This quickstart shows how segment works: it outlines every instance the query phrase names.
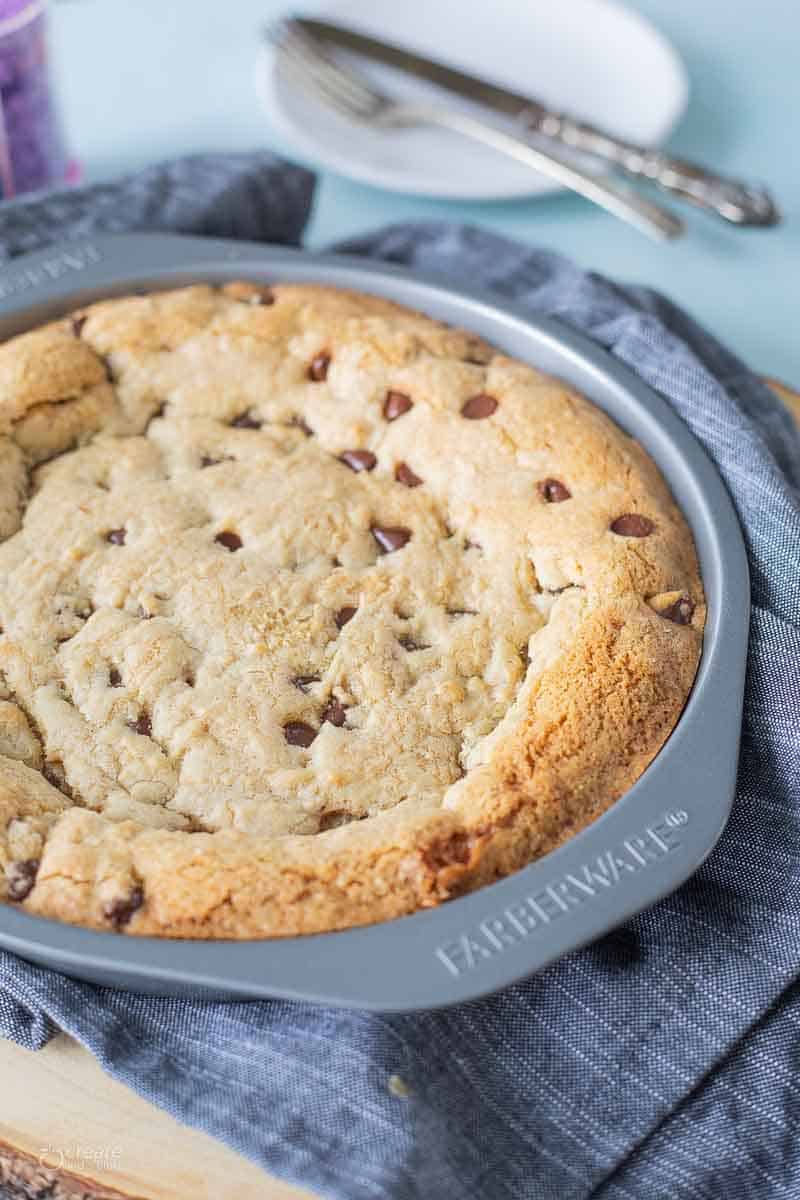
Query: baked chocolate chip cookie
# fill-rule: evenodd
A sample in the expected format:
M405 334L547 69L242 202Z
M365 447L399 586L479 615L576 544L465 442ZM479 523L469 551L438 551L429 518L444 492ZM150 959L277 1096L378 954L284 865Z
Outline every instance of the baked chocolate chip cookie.
M637 444L569 386L496 352L480 339L383 300L324 287L237 282L105 301L7 342L0 358L0 897L29 911L88 926L137 934L207 938L256 938L330 930L397 917L488 883L548 852L596 818L638 778L674 727L693 683L701 646L705 604L692 537L657 468Z

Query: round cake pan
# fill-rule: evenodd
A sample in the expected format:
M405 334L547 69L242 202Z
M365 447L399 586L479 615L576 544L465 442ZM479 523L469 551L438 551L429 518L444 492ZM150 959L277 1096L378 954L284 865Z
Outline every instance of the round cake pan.
M277 247L164 235L122 235L90 238L14 260L0 270L0 340L99 297L238 277L260 281L317 281L389 297L450 323L478 332L505 352L570 382L638 440L658 464L693 530L709 605L700 669L683 715L664 748L636 784L603 816L556 851L510 877L434 909L370 927L299 938L239 942L163 940L92 931L40 918L0 903L0 945L28 959L81 979L153 994L233 998L280 997L388 1011L412 1010L464 1002L511 984L608 931L679 886L709 854L728 817L735 787L745 668L749 606L748 569L742 537L731 501L710 459L671 408L631 372L576 331L478 292L461 292L394 267L353 258L318 255Z

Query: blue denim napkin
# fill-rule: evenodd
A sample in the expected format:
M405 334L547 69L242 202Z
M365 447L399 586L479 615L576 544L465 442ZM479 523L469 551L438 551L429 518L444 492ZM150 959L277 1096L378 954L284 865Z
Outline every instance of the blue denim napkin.
M732 819L710 859L679 891L587 949L571 954L536 977L491 998L439 1013L385 1017L282 1002L220 1003L151 999L74 982L0 951L0 1032L30 1048L41 1047L57 1029L66 1030L90 1049L107 1071L190 1125L201 1127L271 1171L337 1200L643 1200L755 1200L800 1197L800 574L800 441L782 405L741 362L665 298L589 275L553 253L529 249L476 229L437 224L395 227L348 243L340 248L408 265L459 283L479 280L503 295L587 332L667 397L714 457L735 501L747 540L753 585L750 656L738 790ZM231 164L228 192L211 168L216 208L206 215L196 189L190 198L191 229L268 239L293 224L280 203L307 204L312 180L301 172L256 157ZM28 217L26 245L69 232L40 221L41 211ZM18 247L17 208L0 216L0 240ZM121 228L132 184L120 188L113 227ZM179 195L172 205L172 228L186 228ZM141 228L142 209L133 204L132 223ZM263 214L252 198L268 197ZM87 197L81 219L92 219Z

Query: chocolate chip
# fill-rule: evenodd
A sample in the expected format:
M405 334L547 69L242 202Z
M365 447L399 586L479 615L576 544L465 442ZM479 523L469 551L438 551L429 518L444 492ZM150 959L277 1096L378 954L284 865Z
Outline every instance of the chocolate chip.
M307 693L309 686L320 681L320 675L310 674L312 675L299 675L292 678L291 683L303 693Z
M412 639L408 637L403 637L398 639L399 643L406 651L411 652L429 649L430 645L417 643Z
M221 545L231 552L235 552L241 548L243 544L241 538L235 532L226 530L219 533L215 536L215 542Z
M343 606L337 613L335 617L335 622L338 628L341 629L354 617L357 611L357 608L352 606Z
M329 700L322 714L321 719L322 723L328 722L337 727L341 727L345 724L346 716L346 708L338 699L332 696Z
M109 531L106 535L106 539L109 543L120 546L125 544L127 532L125 528L117 528Z
M200 464L201 468L206 468L218 465L221 461L220 459L204 455L201 457Z
M461 415L470 420L485 419L492 415L498 407L498 401L492 396L487 393L479 393L466 400L461 409Z
M257 430L261 429L263 423L248 410L239 414L230 421L230 426L234 428L253 430Z
M407 394L398 391L391 390L386 393L383 408L383 415L387 421L393 421L408 412L413 406L413 402Z
M363 471L372 471L375 467L377 463L377 458L373 453L367 450L348 450L339 455L339 460L356 473Z
M7 877L8 896L11 901L20 902L26 899L34 887L40 863L39 859L29 859L12 862L9 867Z
M404 462L399 462L395 468L395 480L410 488L413 488L421 485L424 481Z
M610 530L619 536L641 538L651 535L655 527L652 520L638 513L627 513L616 518L610 525Z
M688 596L683 596L664 609L658 610L661 617L680 625L689 625L693 617L695 606L692 600Z
M381 552L387 554L400 549L406 545L412 536L411 530L404 527L390 527L372 526L371 531L380 548Z
M127 896L116 899L105 906L104 913L107 919L118 929L128 924L133 916L142 906L144 902L144 892L141 885L136 885Z
M275 302L275 297L270 288L264 286L257 289L256 294L251 295L248 302L253 305L266 306L272 306Z
M110 688L118 688L122 686L122 679L121 674L117 668L113 667L109 670L108 681Z
M194 673L188 670L183 676L183 680L187 687L191 688L195 687L196 679Z
M317 733L311 726L301 721L290 721L283 728L286 741L290 745L306 748L310 747L316 737Z
M546 502L551 503L563 502L571 498L571 493L567 487L559 480L552 478L548 478L541 481L537 484L537 489L540 495Z
M53 760L44 763L42 770L43 778L53 787L60 791L68 797L72 797L72 791L66 777L63 765L60 761Z
M313 358L308 368L308 378L315 382L320 382L325 380L327 376L331 358L330 354L326 352L321 352Z
M275 303L275 297L270 288L264 285L258 285L245 281L235 281L222 287L223 294L236 301L256 306L268 306Z
M71 327L73 335L77 338L80 338L84 327L88 318L86 314L80 314L82 315L73 316L71 320Z
M150 737L152 732L152 724L149 715L145 713L141 713L134 721L127 722L128 726L136 733L141 736Z

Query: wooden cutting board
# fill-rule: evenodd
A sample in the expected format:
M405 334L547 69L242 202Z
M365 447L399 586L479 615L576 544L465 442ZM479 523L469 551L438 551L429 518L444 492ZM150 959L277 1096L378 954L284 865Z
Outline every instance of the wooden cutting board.
M765 381L785 403L800 426L800 393L790 388L785 384L777 380L770 378L766 378Z
M4 1200L140 1200L312 1200L310 1195L273 1179L256 1166L211 1137L183 1125L104 1073L88 1050L62 1034L38 1052L30 1052L0 1038L0 1197Z
M0 1200L208 1200L313 1200L310 1194L282 1184L215 1139L182 1125L103 1073L90 1053L62 1034L36 1054L0 1039ZM800 394L775 380L767 380L800 424Z

